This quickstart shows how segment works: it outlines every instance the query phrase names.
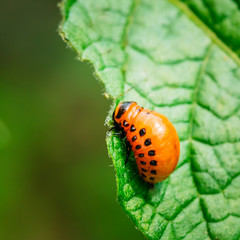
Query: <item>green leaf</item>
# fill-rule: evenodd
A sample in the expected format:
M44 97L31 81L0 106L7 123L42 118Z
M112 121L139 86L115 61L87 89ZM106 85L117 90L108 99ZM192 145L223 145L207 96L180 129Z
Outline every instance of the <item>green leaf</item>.
M239 32L240 26L240 0L221 0L221 4L218 0L204 0L200 1L192 0L182 0L182 2L186 3L201 20L217 34L219 38L223 41L234 51L240 56L240 30Z
M150 239L186 239L202 240L207 239L236 240L240 238L240 73L238 52L240 39L235 23L239 24L239 1L235 0L214 1L144 0L100 0L76 1L65 1L62 5L64 17L61 27L61 35L77 52L82 60L89 60L94 66L96 74L105 85L106 93L114 99L114 104L109 115L108 124L111 124L110 116L117 103L121 100L133 100L145 108L156 110L167 116L177 129L181 142L181 156L176 170L168 179L150 188L138 175L133 155L129 164L125 165L125 146L122 140L110 133L107 137L108 150L116 170L118 199L125 212L132 218L138 228ZM217 20L225 18L219 25Z

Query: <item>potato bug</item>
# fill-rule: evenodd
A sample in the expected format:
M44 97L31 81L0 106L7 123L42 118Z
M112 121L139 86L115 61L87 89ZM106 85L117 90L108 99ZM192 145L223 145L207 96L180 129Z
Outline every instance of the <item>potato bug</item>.
M161 182L169 176L176 168L180 154L180 141L176 130L172 123L163 115L157 112L145 109L141 107L135 102L120 102L113 113L114 126L110 130L116 129L116 134L118 134L125 138L126 146L126 163L127 163L131 150L133 151L136 161L139 173L146 182L153 183Z

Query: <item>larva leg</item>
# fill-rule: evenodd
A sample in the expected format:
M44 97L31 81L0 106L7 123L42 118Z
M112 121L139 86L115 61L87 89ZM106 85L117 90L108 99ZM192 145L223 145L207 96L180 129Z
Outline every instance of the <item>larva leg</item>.
M120 130L119 132L114 133L114 135L117 135L121 137L122 138L124 138L126 136L124 131Z
M108 131L108 132L112 132L111 131L116 129L116 126L111 127Z
M131 146L130 142L126 139L125 138L126 148L126 152L127 150L126 155L125 164L128 162L132 147Z

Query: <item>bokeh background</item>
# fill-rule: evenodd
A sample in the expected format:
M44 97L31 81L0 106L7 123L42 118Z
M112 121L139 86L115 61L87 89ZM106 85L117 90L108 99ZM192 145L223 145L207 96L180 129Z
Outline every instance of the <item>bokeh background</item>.
M58 35L57 30L61 18L56 1L13 0L0 2L0 62L0 157L0 240L72 240L79 239L94 240L143 239L142 234L136 230L133 223L124 213L116 201L116 186L113 167L106 150L105 137L106 128L104 122L111 102L103 97L103 86L94 79L92 66L76 60L76 54L71 50L66 48L66 45Z

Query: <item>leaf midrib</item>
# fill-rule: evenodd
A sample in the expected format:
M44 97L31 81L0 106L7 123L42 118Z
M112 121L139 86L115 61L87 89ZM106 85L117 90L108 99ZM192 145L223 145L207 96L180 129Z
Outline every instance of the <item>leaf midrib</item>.
M210 44L206 51L205 56L200 67L199 73L196 80L195 87L193 95L192 106L190 112L189 132L189 145L190 153L188 157L189 157L189 162L191 169L191 174L195 188L198 194L197 197L199 201L199 205L201 209L203 216L204 219L206 223L206 227L208 232L208 237L209 235L210 239L213 239L212 235L211 237L210 229L208 223L208 222L204 213L204 207L202 203L200 195L201 195L198 191L197 184L193 175L193 159L191 155L191 151L193 148L192 144L193 138L193 123L195 110L197 105L198 91L201 81L203 78L205 71L211 52L213 45L213 43L210 43Z

